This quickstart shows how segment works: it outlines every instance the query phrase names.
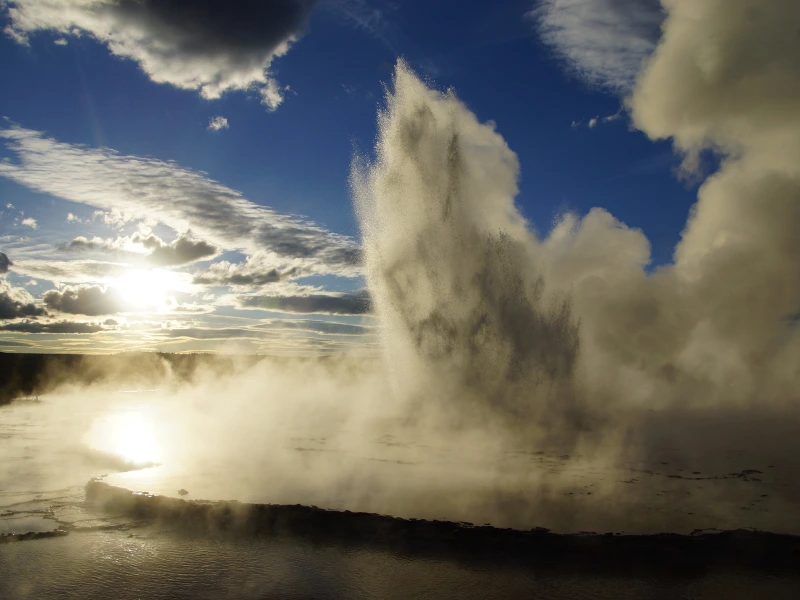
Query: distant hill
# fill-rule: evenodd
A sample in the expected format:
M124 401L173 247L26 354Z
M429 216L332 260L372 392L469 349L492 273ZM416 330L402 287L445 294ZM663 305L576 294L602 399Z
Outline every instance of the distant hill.
M48 393L63 385L109 384L141 389L158 385L168 381L173 383L188 382L202 372L222 375L251 366L269 357L254 355L229 355L202 353L184 354L137 352L103 355L4 353L0 352L0 405L9 403L16 398Z

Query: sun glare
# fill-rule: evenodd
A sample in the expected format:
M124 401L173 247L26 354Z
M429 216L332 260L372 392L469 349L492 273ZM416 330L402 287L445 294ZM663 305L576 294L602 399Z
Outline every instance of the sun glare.
M114 281L112 285L121 294L122 298L134 308L139 309L163 309L168 307L169 300L168 292L175 287L175 277L171 272L160 270L136 270L125 274Z
M151 463L157 463L161 461L161 448L156 438L155 430L152 422L147 416L137 412L121 412L94 422L85 439L88 446L95 450L116 455L133 464L140 465Z

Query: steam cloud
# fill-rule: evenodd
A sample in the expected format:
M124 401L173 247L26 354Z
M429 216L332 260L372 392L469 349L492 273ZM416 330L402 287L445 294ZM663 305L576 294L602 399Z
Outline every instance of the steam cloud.
M375 163L356 159L352 180L363 229L368 283L375 311L382 318L386 356L402 394L425 405L442 405L462 419L504 414L514 423L540 423L556 440L571 439L580 431L623 439L627 427L643 438L642 408L662 411L663 424L711 413L724 420L733 413L795 410L800 344L795 324L800 307L800 241L795 230L800 214L800 85L796 76L800 44L796 31L800 8L791 1L755 5L749 1L696 3L686 0L665 1L666 18L661 42L639 76L628 102L634 124L654 139L672 139L687 171L697 170L702 151L718 152L722 166L702 184L672 263L649 272L650 244L642 232L628 227L602 209L564 217L544 240L535 238L514 205L518 169L516 157L490 125L482 125L453 95L430 90L401 62L381 117Z
M427 89L403 63L399 63L386 110L381 114L377 163L356 168L353 178L364 232L368 283L376 310L383 320L386 348L398 382L419 401L439 395L457 400L462 407L487 403L523 420L545 415L541 410L553 403L571 403L571 384L578 351L578 330L568 301L548 293L536 268L534 251L537 244L514 206L518 168L516 157L492 128L481 124L452 94L442 95Z

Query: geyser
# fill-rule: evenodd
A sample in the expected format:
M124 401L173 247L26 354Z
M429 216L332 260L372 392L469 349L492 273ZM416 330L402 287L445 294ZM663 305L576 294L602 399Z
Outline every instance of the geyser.
M401 60L395 71L393 92L387 92L387 107L379 114L379 138L376 162L355 161L353 183L363 235L367 279L376 312L382 320L386 356L398 395L420 408L444 409L457 423L474 425L489 416L513 417L516 424L528 427L575 414L573 379L579 348L578 330L568 296L548 290L536 264L535 249L537 243L514 204L518 173L518 159L491 125L481 124L452 92L440 93L427 88Z
M568 213L539 240L515 206L519 161L490 123L482 124L453 93L431 90L400 60L381 112L375 158L354 160L352 184L362 230L367 280L375 311L382 322L384 354L396 397L416 422L482 430L487 438L516 433L532 444L599 440L629 458L651 460L667 443L692 456L744 444L772 457L798 445L782 422L797 424L800 347L796 316L800 307L800 246L795 228L800 210L800 134L800 87L794 84L800 43L786 14L798 11L793 2L777 2L754 9L751 2L712 2L700 9L688 0L668 1L661 43L643 69L627 102L634 125L653 138L671 138L689 170L705 150L718 153L720 167L703 182L671 264L650 268L650 245L643 232L622 223L599 207L582 216ZM739 35L747 35L760 50L740 62Z

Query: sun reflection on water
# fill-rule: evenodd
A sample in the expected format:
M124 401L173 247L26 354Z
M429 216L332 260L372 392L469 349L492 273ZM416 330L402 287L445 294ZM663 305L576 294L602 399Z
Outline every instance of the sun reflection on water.
M116 455L133 464L142 465L162 462L162 448L158 441L153 421L149 414L145 412L128 410L115 413L95 420L90 429L84 437L84 443L93 450Z

